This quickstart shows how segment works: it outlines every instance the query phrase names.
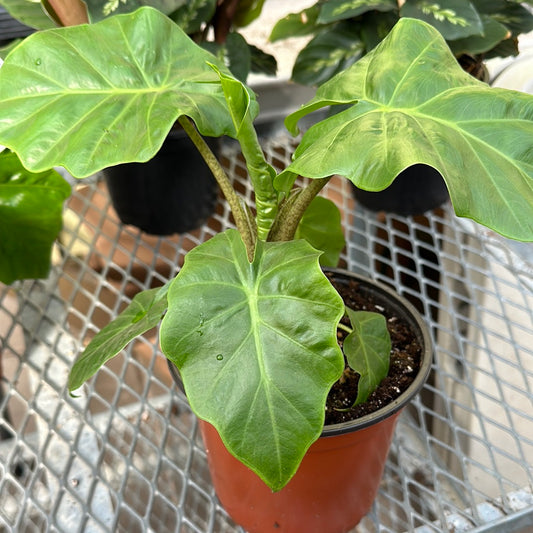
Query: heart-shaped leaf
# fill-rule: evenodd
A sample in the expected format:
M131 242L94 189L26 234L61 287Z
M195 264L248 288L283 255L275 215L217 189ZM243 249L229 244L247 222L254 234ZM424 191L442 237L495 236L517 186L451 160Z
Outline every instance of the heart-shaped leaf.
M218 76L206 62L216 63L223 72L228 72L213 56L193 43L176 24L155 9L145 7L131 14L112 17L96 24L57 29L32 35L11 53L0 70L0 143L19 153L25 166L34 172L57 166L65 166L75 176L84 177L106 167L125 162L147 161L157 152L178 116L184 114L192 118L202 134L210 136L234 135L232 119L228 112Z
M358 394L354 404L355 405L365 402L370 395L388 374L390 360L391 342L385 317L378 313L363 311L356 311L346 308L347 314L354 330L344 339L343 350L349 366L360 375L358 386Z
M70 371L68 385L70 392L74 391L97 372L106 362L116 355L132 340L159 324L167 308L167 294L170 281L161 287L143 291L134 296L130 304L114 319L96 334L82 354L78 358Z
M312 127L305 134L287 171L276 178L276 188L283 189L285 182L293 181L294 173L316 179L338 173L345 176L361 189L376 191L386 188L402 170L417 163L424 163L435 168L443 175L458 215L469 217L507 236L520 240L533 240L533 97L527 94L491 88L468 75L460 68L441 35L427 23L411 19L401 19L390 34L377 48L354 65L319 88L315 98L286 120L287 127L295 133L297 121L309 112L330 104L345 104L347 109Z
M19 279L43 278L47 276L50 266L51 248L62 227L62 217L63 203L70 194L70 186L56 171L52 170L40 173L30 173L21 164L15 153L4 150L0 155L0 281L7 284Z
M171 286L168 297L169 308L161 327L161 346L168 358L179 368L190 404L195 413L215 426L229 451L258 474L274 491L282 488L294 474L306 450L323 429L325 403L328 392L343 371L343 357L336 340L336 327L344 311L342 300L320 269L318 261L319 253L303 240L277 243L258 241L254 261L249 263L243 242L236 230L228 230L194 249L186 256L184 266Z

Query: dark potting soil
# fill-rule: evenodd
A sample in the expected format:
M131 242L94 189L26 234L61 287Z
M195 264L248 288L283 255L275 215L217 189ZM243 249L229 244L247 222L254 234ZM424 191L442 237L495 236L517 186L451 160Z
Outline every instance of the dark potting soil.
M378 312L386 317L392 343L389 374L369 397L365 403L352 407L357 395L357 384L360 376L347 366L342 377L331 389L326 403L325 426L353 420L376 411L392 401L405 391L415 378L419 370L422 349L415 335L406 323L386 309L376 305L374 301L362 296L358 290L358 283L352 280L348 285L335 283L335 279L330 280L341 296L347 306L354 310L362 310ZM338 336L341 349L346 333L339 330ZM348 319L344 318L346 325L350 326Z

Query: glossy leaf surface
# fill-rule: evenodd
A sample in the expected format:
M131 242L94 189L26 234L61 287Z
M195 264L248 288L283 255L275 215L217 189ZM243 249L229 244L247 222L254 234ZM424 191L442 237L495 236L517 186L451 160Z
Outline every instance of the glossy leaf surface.
M84 177L106 167L124 162L147 161L157 152L177 117L182 114L190 115L203 135L234 135L232 120L227 110L218 76L206 62L217 63L217 59L193 43L171 20L152 8L143 8L132 14L115 16L93 25L62 28L32 35L11 53L0 70L0 142L20 154L25 166L36 172L56 166L64 166L75 176Z
M134 296L130 304L114 319L96 334L87 347L74 364L69 375L68 387L70 392L74 391L97 372L106 362L115 356L132 340L159 324L167 308L167 294L170 281L164 286L143 291Z
M336 326L345 309L342 301L317 264L319 253L304 241L269 243L258 241L254 262L248 262L245 248L236 230L227 230L187 253L184 265L171 287L168 296L169 308L161 327L161 345L168 358L179 368L190 404L195 413L215 426L229 451L258 474L274 491L282 488L293 475L307 448L321 433L324 420L324 407L328 391L343 369L343 357L336 340Z
M7 284L19 279L46 278L50 268L51 248L62 227L62 216L63 204L70 194L70 186L55 170L34 174L24 169L16 155L4 150L0 155L0 282Z
M352 332L344 339L343 350L349 365L355 372L359 373L360 377L358 384L358 394L354 404L355 405L365 402L370 395L388 374L390 360L391 340L388 331L385 317L381 314L364 311L354 311L348 308L347 313L353 328Z
M533 240L533 97L527 94L490 88L462 71L439 33L429 25L413 19L401 19L387 38L373 51L353 66L320 87L314 99L288 118L285 125L295 133L297 121L307 113L330 104L344 104L346 109L309 129L305 134L286 173L278 176L276 186L280 188L296 174L316 178L339 174L347 177L359 188L376 192L386 188L402 170L416 163L423 163L434 167L442 174L448 187L455 210L459 216L467 216L507 236L521 240Z

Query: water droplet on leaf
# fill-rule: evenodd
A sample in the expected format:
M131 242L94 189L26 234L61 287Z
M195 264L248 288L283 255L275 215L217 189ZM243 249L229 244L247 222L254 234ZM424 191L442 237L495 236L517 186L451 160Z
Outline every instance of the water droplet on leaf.
M40 66L42 62L43 61L39 58L38 57L35 61L35 65Z
M222 361L224 358L222 354L218 354L216 357L216 358L218 361Z

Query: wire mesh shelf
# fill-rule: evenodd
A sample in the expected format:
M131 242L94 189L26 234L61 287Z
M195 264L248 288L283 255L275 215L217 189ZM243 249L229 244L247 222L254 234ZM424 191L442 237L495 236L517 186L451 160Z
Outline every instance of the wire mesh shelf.
M81 181L67 205L63 231L49 278L0 288L0 531L34 532L47 531L193 533L241 531L224 512L214 495L196 422L182 394L174 387L154 331L138 339L105 367L73 398L66 392L67 372L83 345L142 289L162 285L181 266L185 252L232 224L228 209L222 199L207 225L189 234L153 238L117 221L102 180ZM432 376L414 404L401 415L379 494L371 512L354 531L400 533L533 531L533 311L533 263L514 249L512 244L473 223L455 217L449 206L413 218L373 212L355 206L348 182L334 178L324 192L340 205L347 238L342 264L395 287L415 304L431 327L436 347ZM224 163L249 203L254 204L243 163L233 144L225 146ZM285 165L291 141L280 136L265 142L265 150L274 165Z

